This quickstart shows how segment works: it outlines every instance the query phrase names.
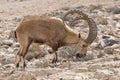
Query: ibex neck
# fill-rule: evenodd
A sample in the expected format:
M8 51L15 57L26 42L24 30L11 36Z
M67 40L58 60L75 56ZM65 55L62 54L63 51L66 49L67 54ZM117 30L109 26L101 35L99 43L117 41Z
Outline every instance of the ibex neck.
M65 45L69 45L76 44L78 43L79 39L78 37L79 33L75 31L68 26L66 24L66 35L64 40L63 41Z

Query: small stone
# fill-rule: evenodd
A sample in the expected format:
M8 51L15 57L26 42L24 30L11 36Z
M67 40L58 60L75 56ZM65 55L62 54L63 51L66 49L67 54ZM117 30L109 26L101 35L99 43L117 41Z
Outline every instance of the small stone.
M109 47L106 47L104 50L105 53L109 54L113 54L114 52L114 50Z
M107 9L108 12L112 12L114 14L120 14L120 8L116 6L112 7Z
M65 10L66 11L70 9L70 7L64 7L60 10Z
M120 57L116 56L115 56L113 60L115 61L119 61L120 59Z
M2 45L6 45L10 46L14 43L13 42L12 40L4 40L2 43Z
M120 78L120 76L115 75L113 76L112 76L108 79L111 80L119 80Z
M102 29L103 31L105 27L106 29L106 25L108 25L108 19L106 17L102 16L92 16L95 17L94 19L96 23L97 24L104 27Z
M10 47L8 45L2 45L2 48L3 46L6 50L7 49Z
M116 49L114 49L115 53L120 54L120 48Z
M101 58L102 57L106 55L103 53L99 53L97 56L97 58Z
M13 20L17 22L20 22L21 20L21 18L15 17Z
M115 49L120 48L120 45L118 44L114 44L110 47L113 49Z
M89 6L89 10L92 11L96 9L102 9L103 6L101 5L93 5L93 4Z
M10 53L13 53L14 49L13 50L10 46L8 49L9 54Z
M115 31L114 33L113 29L110 29L108 33L108 35L116 36L115 35Z
M97 70L95 73L95 78L97 78L103 80L109 80L109 77L113 76L113 72L109 70Z
M0 61L3 65L8 64L13 64L15 59L14 56L5 56L7 57L2 57L2 59Z
M3 66L4 69L11 68L12 69L16 66L13 64L7 64Z
M14 43L12 46L13 48L20 47L19 43Z
M113 10L113 14L120 14L120 8L117 8Z
M103 49L105 46L106 45L103 39L99 39L98 44L96 47L96 48L101 49Z
M94 59L94 55L93 54L95 53L92 53L87 55L84 57L85 62L86 61Z
M105 40L106 47L107 46L111 46L115 44L118 44L118 41L114 39L109 39Z
M25 59L29 61L33 59L34 57L35 59L35 54L30 52L26 54Z

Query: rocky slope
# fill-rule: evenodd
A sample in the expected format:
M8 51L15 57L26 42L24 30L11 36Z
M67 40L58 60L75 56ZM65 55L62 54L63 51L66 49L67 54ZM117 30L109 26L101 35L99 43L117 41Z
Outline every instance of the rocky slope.
M90 2L89 0L1 0L0 3L0 80L120 80L120 27L120 1L118 0L94 0ZM15 70L14 60L15 56L15 54L19 48L19 43L15 42L10 34L12 30L14 30L16 26L20 21L23 17L30 16L39 15L37 16L45 15L58 17L62 18L65 12L66 12L73 9L77 9L81 10L95 20L96 23L98 27L98 35L96 39L92 45L90 47L85 58L80 58L79 60L75 58L75 51L74 46L64 47L60 48L57 52L59 57L58 63L55 65L49 65L45 62L50 59L49 55L47 51L50 48L47 46L41 45L43 46L35 45L31 46L30 50L26 56L27 67L25 71L19 70L20 71ZM77 21L71 25L70 24L71 19L70 21L66 21L71 27L75 30L79 31L81 33L82 37L86 37L88 32L88 28L86 22L82 21Z

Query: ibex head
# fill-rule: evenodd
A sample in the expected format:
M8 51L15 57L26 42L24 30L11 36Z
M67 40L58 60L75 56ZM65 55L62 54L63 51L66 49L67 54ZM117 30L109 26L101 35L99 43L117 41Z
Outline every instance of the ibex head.
M77 50L75 51L77 51L77 55L75 56L79 57L83 57L86 56L87 50L90 44L96 39L97 35L97 26L94 20L90 18L85 14L81 11L77 10L72 10L70 11L69 11L64 15L63 20L65 20L65 17L70 14L72 14L72 15L76 13L77 14L81 16L76 18L72 21L74 21L80 19L86 20L88 22L89 28L89 33L87 38L85 39L82 38L79 32L78 39L78 43L75 45Z

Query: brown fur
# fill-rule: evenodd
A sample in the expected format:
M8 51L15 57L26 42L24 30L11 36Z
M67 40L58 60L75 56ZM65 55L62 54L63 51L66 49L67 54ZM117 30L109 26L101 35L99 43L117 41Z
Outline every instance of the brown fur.
M17 27L15 33L16 31L17 40L18 40L20 44L20 48L18 52L17 51L16 60L16 67L19 67L19 62L22 61L23 63L23 67L25 67L25 62L24 58L30 45L32 42L36 42L40 44L45 44L49 46L53 49L53 52L51 53L55 54L55 56L53 60L53 62L56 62L57 58L57 56L56 52L59 47L69 45L75 45L77 50L78 50L80 54L85 55L87 51L87 48L89 44L85 42L86 41L82 39L78 32L77 32L73 30L67 25L66 25L62 19L53 17L29 17L31 18L27 18L23 19Z

